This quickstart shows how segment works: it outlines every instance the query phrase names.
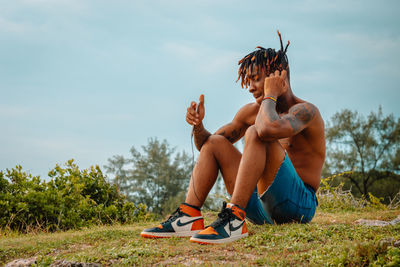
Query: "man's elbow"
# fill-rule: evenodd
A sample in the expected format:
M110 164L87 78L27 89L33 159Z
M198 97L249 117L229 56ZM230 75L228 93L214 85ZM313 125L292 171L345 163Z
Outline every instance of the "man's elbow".
M259 138L263 141L268 142L274 141L279 139L278 136L279 131L274 127L272 125L264 126L264 125L260 127L255 127Z

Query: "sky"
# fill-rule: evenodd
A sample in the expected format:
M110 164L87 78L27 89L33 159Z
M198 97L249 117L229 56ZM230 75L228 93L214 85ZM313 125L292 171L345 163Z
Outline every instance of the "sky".
M240 107L254 100L251 95L236 82L239 60L258 46L280 48L277 30L282 33L284 43L290 40L288 55L291 71L291 86L295 95L316 105L327 122L333 114L343 109L350 109L366 115L382 106L384 114L400 115L399 94L400 70L400 1L342 0L273 1L177 0L131 1L125 0L0 0L0 171L20 164L26 172L45 178L49 170L73 158L82 169L97 164L102 167L114 155L129 156L129 149L133 146L139 149L153 137L166 140L179 151L191 152L190 136L191 128L185 121L186 107L204 93L206 114L203 125L212 133L231 120Z

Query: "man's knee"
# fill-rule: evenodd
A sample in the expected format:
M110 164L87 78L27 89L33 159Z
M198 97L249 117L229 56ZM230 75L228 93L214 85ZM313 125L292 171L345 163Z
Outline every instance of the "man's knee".
M200 151L200 152L204 150L211 150L218 149L225 145L229 144L233 145L223 136L219 135L214 135L214 134L210 136L209 137L203 145Z
M261 141L261 139L260 139L257 131L254 124L246 130L245 135L245 142L257 141Z

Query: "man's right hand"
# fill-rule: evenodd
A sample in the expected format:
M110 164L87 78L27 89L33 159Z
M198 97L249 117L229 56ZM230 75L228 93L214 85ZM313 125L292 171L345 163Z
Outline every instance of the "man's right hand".
M264 96L267 96L278 97L285 93L288 89L287 71L285 70L284 69L281 73L279 70L276 70L275 73L271 73L269 76L265 78L264 87Z
M199 125L202 121L205 115L204 100L204 96L202 93L199 98L199 103L197 104L196 102L192 101L190 107L187 108L186 119L186 120L190 125L194 126Z

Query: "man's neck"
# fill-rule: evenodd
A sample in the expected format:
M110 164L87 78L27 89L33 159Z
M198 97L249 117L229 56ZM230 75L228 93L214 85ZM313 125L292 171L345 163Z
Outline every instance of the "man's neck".
M280 113L286 113L291 107L297 103L297 98L293 93L291 89L292 88L289 88L286 93L282 95L278 98L277 105L277 111Z

